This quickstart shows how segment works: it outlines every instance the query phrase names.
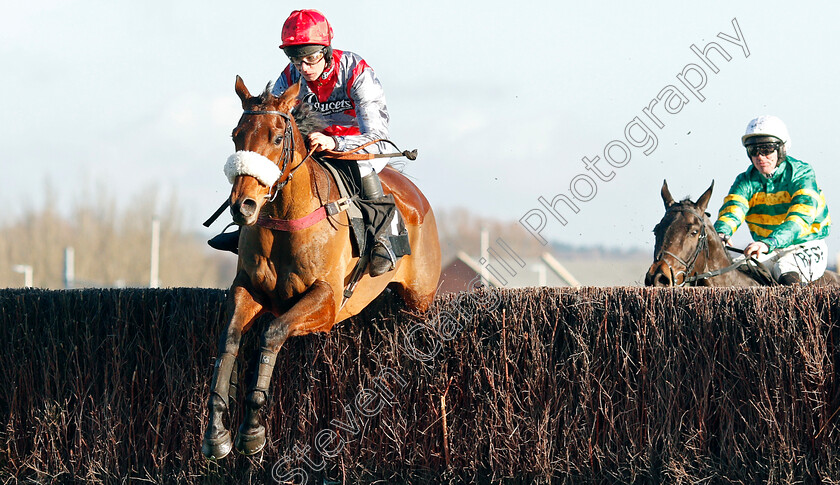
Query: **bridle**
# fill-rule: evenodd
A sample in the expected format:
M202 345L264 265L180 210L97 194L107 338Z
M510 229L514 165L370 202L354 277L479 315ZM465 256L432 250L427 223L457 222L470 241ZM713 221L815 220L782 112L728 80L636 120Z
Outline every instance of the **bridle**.
M292 128L292 119L289 114L281 111L269 110L244 110L243 115L277 115L282 117L286 122L283 138L283 145L280 160L277 162L280 168L281 178L277 180L269 190L269 194L266 196L272 203L279 192L290 182L295 171L302 166L311 155L313 151L310 151L299 164L291 168L285 178L282 178L292 160L295 149L294 138Z
M676 276L683 274L683 282L677 286L681 287L709 276L707 275L698 275L688 276L693 272L697 260L701 252L705 252L707 259L709 255L708 241L705 220L698 212L691 208L683 206L672 206L666 210L666 215L670 212L686 212L694 216L699 220L701 228L697 245L691 257L686 261L675 254L662 248L655 255L654 263L661 261L668 266L672 278L671 280L674 284ZM661 259L666 255L670 256L686 268L675 273L671 265Z

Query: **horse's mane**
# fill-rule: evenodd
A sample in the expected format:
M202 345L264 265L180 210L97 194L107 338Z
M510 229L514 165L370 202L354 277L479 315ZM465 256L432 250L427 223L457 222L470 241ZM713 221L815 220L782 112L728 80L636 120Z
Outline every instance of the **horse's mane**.
M301 102L291 110L291 114L294 118L301 135L305 138L312 132L321 131L328 126L322 115L313 109L310 104ZM259 103L264 106L271 105L269 104L278 98L272 94L273 84L269 82L264 90L259 97Z
M314 110L309 103L300 103L293 109L291 113L294 118L299 130L305 139L310 133L320 131L321 131L328 126L321 114Z

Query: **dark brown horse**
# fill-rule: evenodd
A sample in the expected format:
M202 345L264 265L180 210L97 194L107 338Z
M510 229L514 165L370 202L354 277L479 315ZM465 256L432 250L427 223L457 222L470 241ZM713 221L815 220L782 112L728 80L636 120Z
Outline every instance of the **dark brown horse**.
M664 181L661 192L666 211L662 219L654 229L655 239L654 260L645 277L645 285L661 287L674 286L755 286L762 285L757 280L733 266L723 242L718 236L706 211L712 192L714 183L694 202L688 199L675 203ZM818 285L840 285L840 274L827 270L822 277L811 284Z
M439 243L434 215L426 198L405 176L387 166L380 174L385 192L393 194L398 208L406 221L412 254L402 258L394 270L378 277L362 276L350 298L344 301L343 293L358 258L353 256L347 216L341 212L305 228L275 230L256 225L258 218L289 221L306 219L339 197L335 182L325 169L308 156L304 139L291 112L298 103L299 86L293 86L280 97L273 96L267 90L259 96L252 96L238 75L235 88L245 112L232 134L237 153L261 166L234 174L230 202L234 222L241 226L237 272L227 302L228 323L220 338L218 354L208 402L209 420L201 451L209 458L219 459L227 455L232 447L231 434L222 421L228 406L229 385L241 338L259 316L268 313L276 316L263 331L258 366L245 397L246 412L235 441L236 449L249 456L264 448L266 434L258 414L267 401L272 372L278 351L288 337L328 331L337 323L357 314L388 286L394 287L411 311L425 312L434 298L441 268ZM279 175L275 182L264 174L273 172Z

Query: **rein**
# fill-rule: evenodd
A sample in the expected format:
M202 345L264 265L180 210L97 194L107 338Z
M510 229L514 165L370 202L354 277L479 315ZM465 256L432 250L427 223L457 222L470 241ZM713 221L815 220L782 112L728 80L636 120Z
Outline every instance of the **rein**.
M717 276L727 273L740 267L747 263L748 259L745 259L734 263L724 268L719 269L685 278L681 286L700 280ZM732 248L733 251L743 253L743 250Z
M351 202L345 197L323 205L305 216L294 220L279 219L268 216L260 216L255 225L272 230L290 232L305 229L329 217L347 210ZM390 140L382 139L376 139L347 152L327 150L320 152L323 157L339 160L355 160L355 161L404 156L411 160L415 160L417 156L417 150L405 151L387 154L370 154L357 152L371 145L381 141L390 144L399 151L398 147ZM294 137L292 131L292 124L290 115L282 111L270 110L245 110L244 115L279 115L286 120L280 170L284 175L294 153ZM290 169L285 179L277 181L271 188L268 196L269 202L273 202L278 194L292 178L294 172L302 166L314 153L313 147L298 165Z
M755 265L761 263L756 259L750 256L750 258L737 261L724 268L697 275L687 278L687 282L691 282L720 275L739 268L742 266L751 264ZM765 261L776 261L786 254L794 250L790 248L785 248L780 250L771 251L772 255L768 257ZM770 281L776 283L771 276L761 274L761 270L757 270L755 266L751 266L750 269L753 273L753 278L769 278ZM744 249L735 248L730 246L724 246L727 250L741 254L744 254ZM758 271L758 275L754 274Z
M293 156L294 150L294 139L290 114L281 111L271 110L244 110L243 115L277 115L282 117L286 122L283 138L283 147L280 162L283 166L279 166L282 179ZM280 191L292 178L295 171L302 166L307 159L311 156L313 151L311 150L301 162L301 163L291 169L286 177L282 182L278 179L269 190L268 198L272 203ZM230 200L225 200L222 204L203 224L205 227L209 227L224 211L230 204Z
M287 113L275 110L244 110L243 115L278 115L285 119L286 125L283 137L283 146L279 165L281 176L271 187L267 196L269 202L273 202L279 193L291 180L295 171L299 169L314 154L314 148L310 149L307 154L299 164L286 171L293 157L295 147L291 116ZM344 152L325 150L318 153L327 158L346 161L357 161L404 156L410 160L417 160L417 149L400 151L396 144L386 139L376 139L349 151ZM267 216L259 216L257 225L273 230L286 231L295 231L307 228L324 219L344 211L348 208L350 202L345 199L340 199L324 205L304 217L293 220L278 219ZM399 153L372 154L359 153L362 149L379 142L388 143L396 149ZM223 212L231 203L227 199L203 225L208 228Z
M272 230L290 232L305 229L329 217L344 211L348 208L350 203L348 199L344 198L322 205L314 211L301 218L290 220L274 218L269 216L260 216L255 225ZM278 115L286 119L286 128L284 133L283 152L281 156L281 174L285 174L286 170L294 152L294 140L292 129L291 117L286 112L270 110L246 110L243 114L252 115ZM313 147L298 165L290 169L285 179L277 181L271 188L267 197L272 203L278 194L291 180L294 172L302 166L314 153Z

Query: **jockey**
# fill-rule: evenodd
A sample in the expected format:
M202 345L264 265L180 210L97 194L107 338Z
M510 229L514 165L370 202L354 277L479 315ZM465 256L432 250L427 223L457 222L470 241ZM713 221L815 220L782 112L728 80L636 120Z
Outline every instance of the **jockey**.
M289 87L303 78L299 98L323 115L329 126L322 132L314 132L309 135L309 144L317 150L348 151L377 139L387 139L389 118L383 89L372 68L357 54L332 48L333 31L325 16L316 10L297 10L292 12L283 25L280 45L290 62L274 84L272 94L279 96ZM379 200L385 196L378 174L387 163L384 158L357 161L361 177L362 199ZM394 269L396 259L386 234L377 238L371 251L369 268L371 276L377 276ZM362 149L362 153L386 153L385 144L381 142Z
M813 169L809 164L787 155L791 142L787 128L781 120L774 116L761 116L750 121L741 140L753 165L737 177L724 201L714 226L720 236L726 243L745 219L754 241L745 248L744 254L749 257L787 248L770 268L773 276L780 284L789 285L813 281L822 276L826 268L828 252L824 239L829 234L831 221L824 197L817 184Z
M324 15L316 10L295 10L286 20L281 30L282 49L290 61L273 86L272 95L279 96L288 88L302 79L299 98L310 105L323 116L328 125L325 131L310 133L308 141L316 151L348 151L377 139L387 139L389 118L383 89L372 68L357 54L332 48L333 30ZM361 197L394 207L390 197L385 197L378 174L387 163L385 158L357 161L361 177ZM385 234L377 236L370 253L369 273L374 277L395 269L396 259L389 237ZM360 153L384 153L388 151L384 143L380 142L364 148ZM210 241L210 245L219 249L231 249L222 245L223 234ZM398 221L395 215L391 221L391 233L398 234Z

